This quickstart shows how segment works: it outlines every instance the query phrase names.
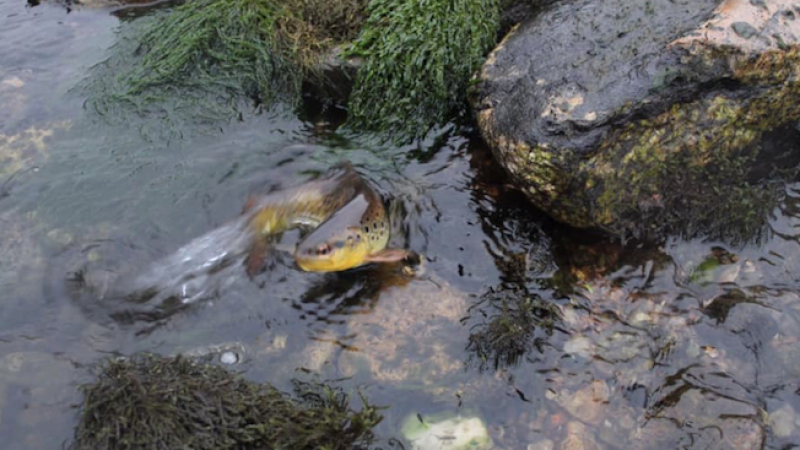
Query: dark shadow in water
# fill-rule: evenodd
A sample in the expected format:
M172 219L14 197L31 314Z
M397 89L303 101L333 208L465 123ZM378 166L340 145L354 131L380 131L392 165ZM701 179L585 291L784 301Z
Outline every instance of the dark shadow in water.
M485 149L475 148L472 153L471 166L476 171L470 186L471 202L479 219L486 251L491 255L495 267L500 273L500 285L489 288L469 310L462 322L471 331L466 348L469 354L467 364L476 366L479 371L508 369L517 366L530 354L543 353L554 330L559 326L560 318L558 306L540 297L537 291L555 269L550 240L543 230L551 221L528 202L521 193L506 184L506 177Z

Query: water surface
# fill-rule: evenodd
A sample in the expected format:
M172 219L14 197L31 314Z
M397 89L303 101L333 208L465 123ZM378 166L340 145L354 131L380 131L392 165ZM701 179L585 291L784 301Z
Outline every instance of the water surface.
M108 52L122 23L104 8L65 9L51 3L29 8L20 1L0 0L0 184L17 174L0 192L0 427L5 449L52 449L70 440L81 398L75 387L92 379L92 366L105 357L142 351L215 356L233 350L240 358L231 369L288 390L292 377L331 378L347 388L360 387L373 403L388 406L377 434L386 439L399 435L399 425L409 415L447 412L481 417L499 449L592 448L793 448L800 445L800 426L796 426L800 377L800 277L799 273L800 185L789 184L762 240L744 245L675 237L657 245L621 244L553 223L510 188L474 131L445 129L423 143L400 147L379 144L368 136L353 136L338 128L341 114L283 108L268 112L247 111L239 121L199 127L186 123L178 136L153 133L159 118L146 117L108 123L85 109L80 92L73 89ZM299 184L346 157L397 210L393 244L424 254L423 270L411 277L394 266L370 267L333 275L297 271L289 255L278 250L269 257L267 270L250 280L236 264L228 268L211 295L187 306L155 310L152 304L122 305L118 299L98 300L113 284L237 217L249 193ZM789 129L768 144L780 152L797 150L798 132ZM80 275L93 292L69 290L63 279ZM281 244L289 249L300 235L288 232ZM111 316L123 309L154 314Z

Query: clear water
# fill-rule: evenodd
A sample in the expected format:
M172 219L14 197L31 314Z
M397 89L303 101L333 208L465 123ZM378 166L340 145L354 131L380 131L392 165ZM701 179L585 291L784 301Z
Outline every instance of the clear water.
M121 23L104 8L73 9L47 4L30 8L20 1L0 0L0 184L18 174L0 190L0 432L4 449L53 449L71 440L81 398L75 387L92 379L94 366L105 357L142 351L215 356L249 378L289 389L292 377L334 379L347 389L360 387L374 404L389 406L377 433L384 439L400 435L399 426L408 416L447 413L481 417L499 449L552 448L793 448L800 445L800 350L800 262L800 185L787 184L785 197L770 219L771 234L760 243L735 247L721 242L673 238L657 246L623 245L554 224L508 188L476 134L445 131L418 146L394 147L337 131L337 117L287 110L246 115L241 120L202 130L187 126L182 137L161 137L141 131L157 126L151 117L109 125L83 109L83 97L72 90L107 53ZM285 252L277 251L268 259L268 270L250 280L236 263L218 273L203 299L187 305L127 301L106 293L152 264L237 217L250 192L299 183L346 157L401 211L392 243L424 254L423 271L410 277L391 265L335 274L298 272ZM479 340L500 327L503 291L534 300L554 326L523 327L522 338L498 350ZM792 129L769 144L781 151L794 150L799 136ZM290 248L298 234L288 233L281 246ZM72 290L66 277L90 287Z

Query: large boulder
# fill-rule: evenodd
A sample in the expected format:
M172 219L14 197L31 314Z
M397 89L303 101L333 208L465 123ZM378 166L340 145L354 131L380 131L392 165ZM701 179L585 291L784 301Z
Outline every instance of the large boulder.
M499 161L533 202L559 220L577 227L601 228L618 234L653 230L668 222L735 220L754 216L763 192L745 180L763 134L783 124L793 124L800 116L800 3L784 0L765 1L755 0L570 0L553 4L513 30L487 58L470 98L480 130Z

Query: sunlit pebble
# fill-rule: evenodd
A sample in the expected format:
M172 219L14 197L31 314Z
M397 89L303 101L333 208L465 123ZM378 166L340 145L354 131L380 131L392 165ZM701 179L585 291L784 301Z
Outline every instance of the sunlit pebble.
M752 260L746 259L742 265L742 271L746 273L754 273L757 269L756 265Z
M731 266L723 270L720 274L718 278L717 282L722 283L732 283L736 281L738 277L740 269L742 268L738 265L734 265L736 266Z
M711 358L716 358L720 356L720 354L719 350L713 347L709 346L703 346L702 349L705 353L705 354Z
M277 349L284 349L286 348L287 340L288 337L285 335L274 336L276 337L273 340L273 347Z
M235 364L239 361L239 357L236 353L231 351L228 351L223 353L220 357L220 361L224 364L229 364L227 365Z
M638 324L648 322L652 322L650 315L644 312L639 311L634 314L633 315L630 319L630 322L635 325Z
M24 86L24 81L18 77L14 76L1 80L0 85L7 86L14 88L20 88Z

